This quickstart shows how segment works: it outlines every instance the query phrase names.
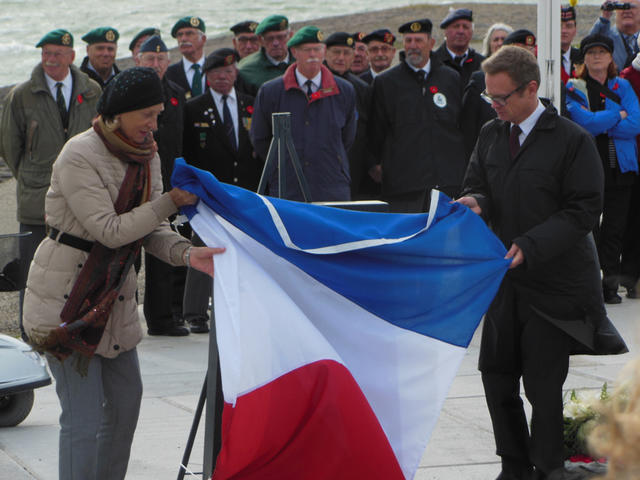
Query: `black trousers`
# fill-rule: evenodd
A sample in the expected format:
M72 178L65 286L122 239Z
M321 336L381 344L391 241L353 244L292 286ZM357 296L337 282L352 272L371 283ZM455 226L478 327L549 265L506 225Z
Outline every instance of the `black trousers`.
M212 294L212 278L208 275L192 268L188 268L186 276L183 303L183 317L186 322L190 322L196 320L209 320L208 312L209 300ZM202 240L194 233L192 239L193 246L204 246Z
M175 267L146 252L145 253L145 292L143 309L148 328L159 329L165 328L182 319L183 297L187 267Z
M431 186L424 189L426 190L392 195L387 194L382 197L389 205L389 213L421 213L428 212L430 207L431 191ZM453 199L457 197L459 191L459 187L442 187L438 189Z
M562 388L568 372L569 356L572 340L568 335L547 321L535 314L526 298L522 296L505 280L485 319L481 348L481 362L480 366L487 404L491 417L496 445L496 453L513 465L519 465L522 472L535 468L541 474L547 475L554 470L563 466L563 407ZM523 382L526 397L532 407L531 430L528 425L520 392L520 377Z
M627 223L622 246L621 275L621 284L628 288L634 287L640 279L640 181L636 180L632 188L627 219Z
M21 284L25 285L31 262L37 248L46 235L46 225L21 224L19 228L20 233L29 232L32 234L20 237L19 242L20 264L20 276ZM19 326L22 337L25 339L25 335L23 325L23 314L24 288L19 293Z
M628 213L632 190L631 185L623 185L615 186L605 186L604 203L601 223L594 231L600 264L603 274L603 290L613 292L617 291L620 282L621 268L620 259L627 222Z

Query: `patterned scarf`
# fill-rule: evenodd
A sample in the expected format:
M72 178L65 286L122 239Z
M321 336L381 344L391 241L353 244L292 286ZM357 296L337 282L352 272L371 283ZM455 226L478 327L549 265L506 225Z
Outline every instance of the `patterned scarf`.
M102 336L115 300L140 250L143 238L113 250L96 241L88 257L60 314L63 323L49 333L48 337L38 347L63 360L76 351L88 360L93 356ZM157 146L150 135L144 144L132 144L118 129L118 123L105 123L100 115L93 120L93 129L100 137L109 151L115 156L128 164L127 170L114 205L117 214L125 213L148 200L150 192L150 179L149 162L157 152Z

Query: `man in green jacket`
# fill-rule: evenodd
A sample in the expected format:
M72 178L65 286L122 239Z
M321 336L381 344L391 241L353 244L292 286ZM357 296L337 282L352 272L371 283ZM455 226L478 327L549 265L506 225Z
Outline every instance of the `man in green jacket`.
M67 139L89 128L96 111L97 102L101 92L100 86L74 66L73 36L67 30L57 29L46 34L35 47L42 48L41 57L42 61L35 67L29 80L14 87L8 94L2 116L0 132L0 154L8 165L17 181L17 216L21 232L32 232L20 240L21 272L21 283L25 282L30 262L37 247L46 234L44 211L45 195L49 186L53 163ZM22 331L22 308L23 290L20 299L20 327Z
M242 59L238 65L240 78L248 87L249 93L254 96L262 84L270 80L283 75L288 66L295 62L287 47L287 43L292 34L287 17L280 15L272 15L265 18L257 27L255 31L260 40L261 46L260 50Z

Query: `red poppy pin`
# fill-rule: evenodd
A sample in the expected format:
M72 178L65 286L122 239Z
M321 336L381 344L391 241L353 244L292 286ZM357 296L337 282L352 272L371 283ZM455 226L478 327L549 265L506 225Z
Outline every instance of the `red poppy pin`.
M177 106L179 102L178 102L177 98L173 97L170 99L170 103L174 106Z
M80 94L78 95L77 96L77 102L78 104L82 104L84 100L82 95Z
M604 94L602 93L600 93L600 97L602 98L606 98Z
M613 85L612 89L614 90L617 90L619 87L618 83L617 82Z
M246 107L246 112L250 114L251 115L253 114L254 110L253 106L250 105Z
M432 94L434 94L438 93L438 89L437 86L431 86L429 89Z
M469 63L473 62L473 58L470 58L466 59L464 63Z
M311 99L314 100L319 99L321 97L321 93L318 91L311 95Z

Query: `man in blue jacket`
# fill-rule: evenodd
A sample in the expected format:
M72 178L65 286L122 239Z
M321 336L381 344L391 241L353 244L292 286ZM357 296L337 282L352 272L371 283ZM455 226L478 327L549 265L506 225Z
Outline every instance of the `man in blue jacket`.
M295 149L300 161L303 173L309 186L312 201L341 201L350 200L350 178L347 152L354 140L357 124L355 91L349 82L333 75L322 63L325 55L325 46L322 42L324 37L316 26L306 26L299 30L289 41L287 45L296 59L296 63L290 66L283 75L264 84L260 89L254 104L254 111L250 133L255 150L262 160L266 159L272 136L272 113L291 112L291 132ZM287 153L285 157L286 173L286 184L283 189L283 199L302 200L303 196L290 159ZM278 193L278 173L274 168L268 182L269 193L273 195Z

